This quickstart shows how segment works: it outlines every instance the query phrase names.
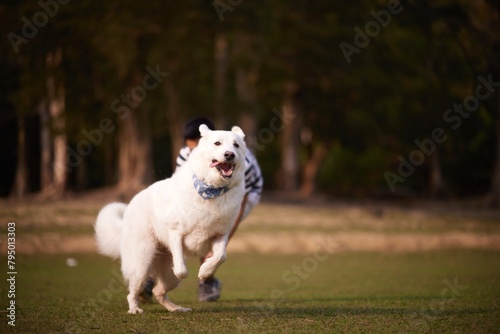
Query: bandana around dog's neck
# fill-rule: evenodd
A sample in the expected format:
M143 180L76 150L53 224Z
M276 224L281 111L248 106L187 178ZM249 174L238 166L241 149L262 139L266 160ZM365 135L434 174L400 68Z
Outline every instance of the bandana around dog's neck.
M205 200L214 198L219 196L227 192L229 189L227 186L221 187L216 188L216 187L209 185L202 181L197 178L195 174L193 174L192 177L195 190L196 190L201 197Z

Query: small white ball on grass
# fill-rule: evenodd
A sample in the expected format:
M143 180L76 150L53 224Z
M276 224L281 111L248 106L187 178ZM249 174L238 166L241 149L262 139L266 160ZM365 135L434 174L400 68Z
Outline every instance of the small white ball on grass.
M74 267L78 266L78 261L74 258L67 258L66 261L66 265L70 267Z

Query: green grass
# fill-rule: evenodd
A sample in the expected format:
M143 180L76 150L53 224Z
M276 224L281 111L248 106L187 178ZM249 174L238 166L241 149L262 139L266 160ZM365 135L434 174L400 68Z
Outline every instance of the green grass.
M0 257L0 333L500 333L500 251L444 250L420 253L364 253L365 252L318 254L323 257L315 259L314 255L285 255L230 254L216 276L224 282L222 299L215 303L202 304L196 302L196 276L198 267L195 259L189 259L190 274L183 284L169 295L173 302L191 308L194 312L181 314L169 313L156 303L144 305L145 314L133 316L127 313L126 288L122 285L119 262L95 254L74 254L74 255L18 255L16 280L17 327L7 326L7 302L6 257ZM455 205L421 207L419 204L408 207L374 204L360 205L337 204L320 206L262 203L240 227L237 236L257 235L273 236L274 243L289 242L294 239L280 239L280 233L298 235L329 235L337 232L369 232L375 236L404 234L436 235L449 232L465 232L472 236L497 236L500 230L499 211L481 210ZM51 203L33 202L0 203L0 221L16 221L16 244L20 253L24 247L33 242L36 246L55 240L68 243L81 242L73 236L92 237L95 217L105 201L95 200L71 200ZM77 267L66 267L66 257L74 257L80 262ZM0 247L5 255L4 224L0 232ZM299 254L303 251L292 241L287 250ZM25 247L28 251L44 251L43 247Z
M189 260L190 275L169 297L176 303L194 309L189 313L169 313L156 303L143 306L146 313L134 316L127 314L126 291L113 274L119 271L119 263L97 255L73 255L79 262L78 267L69 267L64 263L67 256L57 255L20 256L17 260L16 302L18 306L16 328L8 326L4 315L0 324L0 333L274 333L496 333L500 332L500 252L490 251L448 250L444 251L385 255L380 253L353 253L333 254L316 259L313 255L275 256L230 254L217 275L224 283L222 299L215 303L201 304L196 302L196 281L197 265L194 259ZM1 310L7 307L7 280L1 279ZM448 287L458 284L453 291Z

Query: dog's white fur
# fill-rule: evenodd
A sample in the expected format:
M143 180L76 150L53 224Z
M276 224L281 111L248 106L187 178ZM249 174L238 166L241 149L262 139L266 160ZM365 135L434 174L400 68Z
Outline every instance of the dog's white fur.
M171 178L157 182L137 194L128 205L121 203L110 203L99 212L95 226L96 236L99 251L103 254L115 258L120 257L123 276L128 281L129 291L127 298L129 305L129 313L134 314L144 312L139 307L139 295L148 276L154 278L157 283L153 290L155 297L168 311L191 311L168 301L167 292L175 288L188 274L184 258L184 251L204 258L210 250L214 254L200 266L198 277L204 279L212 276L226 257L226 247L229 233L239 211L245 191L244 186L245 154L244 132L238 127L233 127L231 131L212 131L202 124L199 129L202 136L197 147L191 153L185 165L179 168ZM229 190L220 196L210 199L203 199L196 191L193 184L193 174L200 180L215 187L227 186ZM228 152L234 153L234 170L230 178L223 176L216 167L211 167L215 161L224 162Z

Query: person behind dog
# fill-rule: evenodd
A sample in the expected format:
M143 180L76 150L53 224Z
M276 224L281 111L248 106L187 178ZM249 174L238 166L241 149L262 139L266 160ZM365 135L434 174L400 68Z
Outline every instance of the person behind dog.
M245 163L245 195L238 215L233 225L229 235L229 241L239 225L250 213L260 200L263 187L263 179L259 165L255 156L249 149L247 149ZM215 130L214 124L209 118L203 117L198 117L186 123L183 130L183 134L185 146L180 149L176 162L176 169L184 164L192 151L198 144L201 137L199 130L200 125L205 124L211 130ZM198 302L216 301L220 296L222 284L218 279L214 277L198 281ZM154 281L150 280L146 283L142 296L146 299L150 300L152 296L152 290L154 285ZM200 262L202 263L213 254L209 253L205 258L200 258Z

